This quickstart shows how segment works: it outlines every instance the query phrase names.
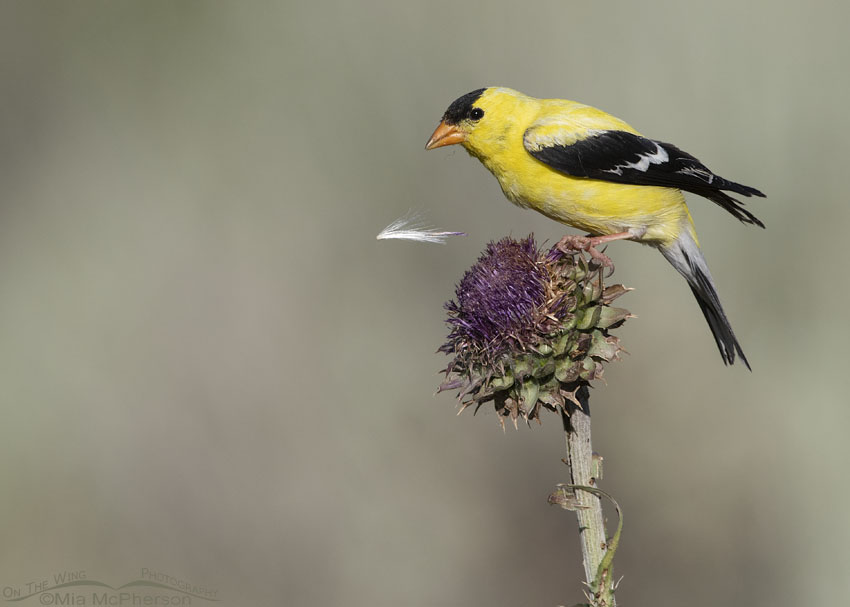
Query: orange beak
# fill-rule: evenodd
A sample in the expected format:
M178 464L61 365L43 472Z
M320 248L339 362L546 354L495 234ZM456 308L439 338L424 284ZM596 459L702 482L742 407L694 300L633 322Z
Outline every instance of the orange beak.
M443 121L438 126L430 138L425 147L426 151L436 148L465 142L466 136L456 125L451 125Z

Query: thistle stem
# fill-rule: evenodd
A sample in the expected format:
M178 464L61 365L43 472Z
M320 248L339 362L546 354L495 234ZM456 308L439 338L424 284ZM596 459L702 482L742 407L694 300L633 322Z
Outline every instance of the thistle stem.
M589 402L589 391L587 386L582 386L575 395L581 404L581 408L568 400L565 408L561 410L562 420L566 437L567 457L572 485L596 487L596 482L591 439L591 422ZM576 507L585 573L588 586L592 589L599 582L597 578L600 564L605 556L607 540L600 496L576 488ZM612 593L608 605L615 605Z

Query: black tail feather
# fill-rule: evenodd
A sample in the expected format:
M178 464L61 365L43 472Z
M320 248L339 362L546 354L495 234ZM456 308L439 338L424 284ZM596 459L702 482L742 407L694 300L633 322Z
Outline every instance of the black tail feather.
M693 260L685 254L692 271L692 276L687 278L693 292L709 326L725 363L729 365L733 364L737 354L749 370L751 370L750 364L745 356L721 305L718 294L709 273L703 270L703 263Z
M686 279L700 307L709 326L725 364L732 365L738 356L746 367L751 370L750 365L735 335L723 309L706 262L698 246L689 232L683 231L677 240L669 246L660 248L661 253Z
M722 308L713 306L708 298L695 288L691 287L697 301L711 330L725 364L730 365L735 362L736 352L747 369L752 370L750 365L738 342Z

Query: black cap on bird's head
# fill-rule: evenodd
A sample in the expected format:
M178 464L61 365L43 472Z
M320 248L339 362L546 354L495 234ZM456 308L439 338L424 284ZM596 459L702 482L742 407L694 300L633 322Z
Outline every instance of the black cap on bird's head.
M464 95L455 100L447 109L443 117L443 122L450 124L457 124L462 120L470 118L473 108L474 103L478 100L486 89L481 88Z
M466 134L457 125L466 120L478 121L485 114L480 108L473 106L487 89L481 88L464 95L455 100L448 108L444 114L440 124L434 132L426 145L428 150L438 147L462 143L466 140Z

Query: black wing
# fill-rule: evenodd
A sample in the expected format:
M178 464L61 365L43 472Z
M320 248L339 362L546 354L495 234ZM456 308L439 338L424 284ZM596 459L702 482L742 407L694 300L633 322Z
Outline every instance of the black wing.
M530 145L528 138L531 132L526 132L526 148L533 157L553 168L572 176L636 185L646 185L677 188L706 197L731 213L742 222L764 227L763 223L743 207L742 203L721 190L727 190L746 196L765 196L759 190L727 180L714 174L695 157L670 144L649 139L624 131L601 131L569 145L552 144L548 145Z

